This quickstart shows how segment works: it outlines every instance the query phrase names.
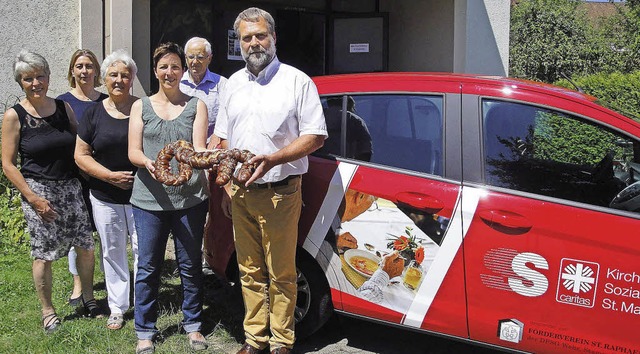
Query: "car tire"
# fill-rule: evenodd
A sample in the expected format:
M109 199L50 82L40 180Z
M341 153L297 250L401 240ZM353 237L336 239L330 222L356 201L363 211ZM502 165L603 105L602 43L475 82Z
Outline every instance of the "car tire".
M303 248L298 248L296 258L298 278L297 276L298 294L295 312L296 327L295 328L296 338L301 339L308 337L325 324L329 319L333 313L333 309L329 286L324 273L321 268L313 258Z

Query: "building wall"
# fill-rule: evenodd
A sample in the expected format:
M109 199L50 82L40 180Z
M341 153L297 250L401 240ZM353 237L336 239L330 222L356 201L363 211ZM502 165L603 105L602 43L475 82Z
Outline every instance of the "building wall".
M138 69L137 77L133 89L133 94L140 97L151 94L150 88L151 76L151 64L150 55L151 51L150 34L150 0L137 0L133 2L133 26L132 47L131 54L136 62Z
M44 56L48 62L51 70L49 96L56 96L69 90L69 86L66 77L70 56L77 49L79 42L79 0L44 1L0 0L0 7L2 11L2 29L0 33L0 59L2 63L0 67L0 111L4 112L5 105L13 105L18 97L23 97L22 91L13 78L13 60L22 48L34 51Z
M425 1L403 0L380 0L380 11L389 12L389 71L434 71L449 72L453 71L454 35L454 1Z
M508 69L510 15L510 0L456 0L455 13L455 37L452 42L456 43L454 55L454 72L507 76Z
M509 0L460 0L446 1L380 0L380 10L389 13L389 71L430 71L472 73L507 76L508 60L510 5Z
M104 58L103 34L103 0L74 0L79 2L79 38L78 47L91 50L97 57L100 62Z
M150 0L60 0L56 2L20 0L0 0L3 11L3 29L0 33L0 58L4 63L0 68L0 103L11 105L22 93L12 76L12 60L21 48L33 50L43 55L49 62L52 72L49 96L55 96L69 89L66 79L69 56L79 47L88 48L94 51L100 60L114 49L125 48L138 63L138 79L134 84L133 94L142 96L150 92L150 83L153 79L150 74ZM454 0L450 1L428 0L379 0L379 10L389 14L389 71L432 71L474 73L493 75L508 75L509 0Z
M107 55L118 49L124 49L134 60L138 68L137 76L134 81L132 89L132 94L140 97L145 96L150 93L149 86L150 51L149 26L150 28L149 13L150 0L105 0L105 49Z

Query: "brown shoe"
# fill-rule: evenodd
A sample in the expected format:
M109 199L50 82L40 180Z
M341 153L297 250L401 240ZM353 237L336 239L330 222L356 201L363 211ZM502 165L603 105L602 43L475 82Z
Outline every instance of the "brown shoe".
M289 348L285 347L278 347L280 348L273 349L271 352L271 354L289 354L293 353L293 350Z
M243 346L236 354L258 354L262 353L262 350L256 348L245 342Z

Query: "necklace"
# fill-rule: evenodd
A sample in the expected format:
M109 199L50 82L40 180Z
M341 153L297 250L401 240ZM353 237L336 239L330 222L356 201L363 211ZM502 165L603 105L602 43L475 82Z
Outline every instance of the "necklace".
M131 100L129 99L123 104L119 106L110 98L108 98L107 101L108 106L109 106L114 109L120 113L125 114L123 115L128 116L131 108L132 104Z

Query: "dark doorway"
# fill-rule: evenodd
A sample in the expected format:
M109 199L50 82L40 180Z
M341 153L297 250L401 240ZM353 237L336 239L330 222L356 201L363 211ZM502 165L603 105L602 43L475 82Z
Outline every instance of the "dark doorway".
M250 2L218 2L203 0L156 0L151 2L150 13L151 17L150 40L151 48L150 59L157 44L169 41L184 45L189 38L196 36L208 39L212 45L213 59L209 67L210 70L226 77L245 66L243 61L228 57L229 30L233 30L233 23L238 13L249 6L256 6ZM280 60L301 70L311 76L325 74L325 35L326 15L322 13L315 13L302 10L289 10L271 6L262 7L271 13L276 21L277 53ZM152 68L151 77L151 92L156 92L159 87Z
M324 75L325 71L325 36L326 16L322 14L299 11L283 10L278 10L275 16L276 25L277 47L277 54L280 61L293 66L301 70L310 76Z
M149 58L153 57L153 52L158 45L165 42L174 42L183 47L187 40L195 36L206 38L212 45L213 59L209 69L217 73L220 67L216 45L223 39L222 34L217 33L216 24L222 22L223 13L215 8L212 1L198 0L155 0L150 3L150 49ZM151 92L158 92L158 83L153 71L153 64L151 59Z

